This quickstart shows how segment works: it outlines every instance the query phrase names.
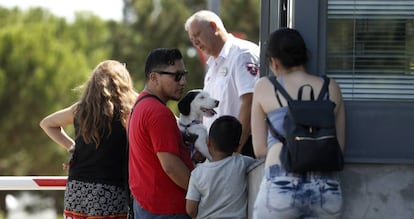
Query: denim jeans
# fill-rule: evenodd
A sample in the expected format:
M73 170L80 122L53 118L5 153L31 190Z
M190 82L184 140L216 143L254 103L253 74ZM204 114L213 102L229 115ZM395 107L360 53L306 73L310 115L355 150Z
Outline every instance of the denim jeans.
M139 205L135 199L134 199L133 203L134 215L134 219L192 219L186 214L177 214L163 215L153 214L147 211Z
M310 172L306 174L298 174L288 173L282 169L279 165L273 165L265 169L265 176L262 181L254 206L253 215L253 219L272 219L276 218L281 219L306 218L322 218L320 219L340 218L342 205L342 194L338 174L336 173L316 173Z

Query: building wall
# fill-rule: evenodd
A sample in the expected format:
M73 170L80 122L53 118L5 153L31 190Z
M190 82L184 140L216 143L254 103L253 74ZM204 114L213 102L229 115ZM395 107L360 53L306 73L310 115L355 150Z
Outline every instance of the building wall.
M366 164L346 164L345 168L341 175L342 186L344 202L343 207L343 219L410 219L414 218L414 165L398 165ZM263 175L263 171L264 163L262 162L249 172L249 218L251 218L253 208L253 204Z
M373 99L361 100L354 100L352 98L345 101L347 116L346 144L345 159L347 164L341 176L344 201L343 206L343 219L414 219L414 148L411 142L413 131L412 131L414 103L412 98L402 101L398 99L385 101ZM328 18L329 0L261 0L261 23L260 32L261 50L265 50L269 33L281 27L288 26L300 30L312 55L311 61L307 67L309 71L318 74L326 74L327 48L326 43L328 39L326 24ZM338 10L339 14L343 13L343 9L352 9L352 6L336 7L342 4L371 5L371 8L360 7L361 11L357 12L365 19L372 18L372 12L376 13L378 20L389 19L395 21L395 17L406 20L409 25L413 20L411 11L414 1L397 1L400 5L396 8L391 8L382 1L359 1L334 1L339 4L331 4L331 9ZM249 172L249 216L251 216L253 205L260 182L263 176L263 162ZM266 59L262 55L261 60L261 73L264 77L269 71ZM407 91L401 86L395 86L395 92L401 94ZM407 46L405 54L412 54L412 46ZM408 37L403 45L411 45L412 39ZM412 31L407 27L403 32L403 37ZM408 80L404 80L411 87L412 87ZM380 93L380 89L372 88ZM289 7L282 7L283 3ZM356 83L351 86L361 85ZM386 58L394 58L392 55ZM282 18L286 16L286 21Z

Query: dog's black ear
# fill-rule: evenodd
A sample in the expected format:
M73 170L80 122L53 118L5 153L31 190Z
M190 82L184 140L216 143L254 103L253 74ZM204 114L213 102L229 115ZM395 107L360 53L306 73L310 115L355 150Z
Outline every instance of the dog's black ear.
M178 108L180 113L187 116L188 115L190 114L190 107L191 103L195 97L199 92L191 91L190 90L178 103Z

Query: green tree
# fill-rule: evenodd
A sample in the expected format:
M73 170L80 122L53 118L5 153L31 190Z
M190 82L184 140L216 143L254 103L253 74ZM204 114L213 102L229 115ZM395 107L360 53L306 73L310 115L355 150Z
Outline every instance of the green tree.
M187 33L184 30L184 22L192 13L191 8L201 9L205 4L201 1L180 0L174 1L163 0L159 1L146 0L148 1L124 0L127 6L131 6L126 11L126 16L132 19L126 21L125 25L129 31L123 31L121 34L131 36L117 40L119 44L125 45L117 48L125 50L116 54L122 57L125 53L128 64L128 67L133 74L135 79L140 81L144 81L144 70L145 60L148 54L152 49L160 47L174 47L180 49L184 56L184 60L187 68L190 73L187 79L188 81L187 88L201 88L204 69L198 58L187 55L188 49L192 47L188 39ZM137 88L142 90L142 87ZM140 85L143 86L142 82Z
M241 33L241 34L245 35L245 39L249 40L256 43L259 43L260 13L260 0L223 0L221 6L220 16L228 31L231 32Z
M38 8L24 12L17 9L0 8L0 79L0 175L64 175L68 172L61 170L61 163L67 159L68 154L45 135L38 125L43 117L76 101L80 95L74 89L85 81L97 63L105 59L114 59L127 63L127 68L131 72L138 92L143 88L144 73L144 62L149 51L158 47L176 47L182 51L189 74L187 89L202 88L205 69L199 58L188 53L193 48L184 29L184 22L195 11L206 8L206 1L192 0L124 0L124 22L105 22L91 13L78 13L73 23L69 23L63 18L56 17L48 11ZM221 16L228 30L245 34L247 39L258 42L260 0L222 0ZM172 103L171 108L175 109L176 104ZM0 208L4 206L0 201ZM73 134L72 129L67 130Z
M67 154L44 134L38 125L41 118L56 110L67 106L78 98L78 94L72 89L83 83L95 65L105 59L116 59L126 63L135 80L135 87L140 91L143 86L143 72L145 59L149 51L158 47L178 47L183 53L189 73L187 89L202 88L205 69L197 56L191 56L186 52L193 48L183 27L185 20L194 12L206 7L205 1L187 0L167 1L169 0L149 1L124 0L130 7L125 10L131 13L123 23L105 22L90 13L79 13L73 23L67 23L63 18L59 18L47 11L39 8L23 12L17 9L0 8L0 74L0 121L0 151L0 170L3 175L25 175L66 174L60 168L60 164ZM251 41L258 41L258 13L260 4L258 0L231 0L223 1L220 15L230 32L243 32Z
M67 106L77 100L78 94L72 90L83 83L94 66L100 61L109 56L109 49L105 46L108 41L109 35L104 22L93 16L80 14L72 25L68 24L64 19L55 17L45 10L39 9L33 9L27 12L22 12L16 9L9 11L2 9L0 13L2 25L0 32L0 100L0 143L0 171L2 175L55 175L66 174L62 171L61 164L67 157L66 151L60 148L45 135L38 125L41 119L48 114L56 110Z
M159 47L174 47L178 48L183 52L186 65L190 73L187 86L188 89L199 88L203 87L203 79L205 71L204 66L199 57L187 53L194 49L184 28L184 23L189 16L196 11L207 8L206 1L192 0L178 0L174 1L166 0L149 0L145 1L137 0L124 0L125 6L125 22L126 26L130 29L128 33L123 33L131 36L131 38L123 38L124 45L128 45L130 49L126 49L124 54L127 54L128 64L134 73L138 73L135 78L139 80L143 80L143 72L145 59L148 52L153 49ZM238 32L246 35L246 39L258 43L259 35L259 22L260 0L223 0L221 6L220 15L227 28L231 32ZM122 52L117 54L122 56ZM118 47L124 49L126 47Z

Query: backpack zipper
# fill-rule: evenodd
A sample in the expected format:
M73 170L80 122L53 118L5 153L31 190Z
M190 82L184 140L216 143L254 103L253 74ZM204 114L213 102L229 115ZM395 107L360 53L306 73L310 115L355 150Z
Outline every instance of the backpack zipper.
M333 138L335 138L335 136L331 135L327 136L315 137L308 137L296 136L295 139L296 141L311 140L315 141L318 140L323 140Z

